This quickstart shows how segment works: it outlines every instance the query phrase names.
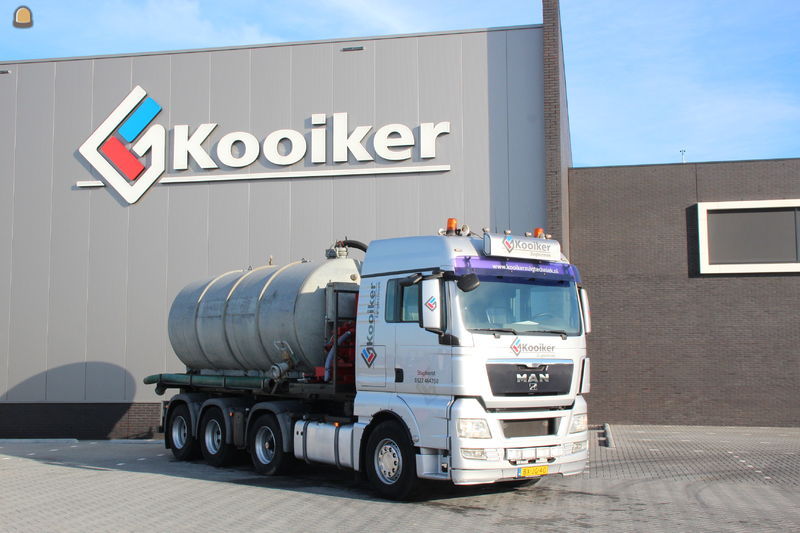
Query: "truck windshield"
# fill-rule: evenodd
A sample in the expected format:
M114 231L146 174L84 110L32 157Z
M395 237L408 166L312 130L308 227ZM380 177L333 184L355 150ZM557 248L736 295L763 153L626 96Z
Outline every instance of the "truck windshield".
M545 280L533 278L524 279L507 277L481 275L480 286L472 292L458 292L465 328L476 331L506 332L516 334L527 334L542 333L572 335L579 335L581 331L580 316L575 281L557 280Z

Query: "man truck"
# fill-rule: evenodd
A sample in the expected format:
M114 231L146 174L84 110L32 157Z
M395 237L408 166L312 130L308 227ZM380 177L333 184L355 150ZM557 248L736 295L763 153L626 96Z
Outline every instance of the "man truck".
M144 380L162 394L170 387L180 390L166 405L164 416L165 444L179 461L201 457L212 466L225 466L246 449L257 472L268 475L282 474L295 461L323 463L363 473L380 496L392 499L408 498L419 479L448 481L457 485L536 480L548 474L572 475L582 472L588 460L587 406L583 395L589 392L590 370L584 338L591 328L588 300L577 269L562 254L560 244L538 229L524 235L484 232L480 236L451 218L438 235L373 240L368 246L350 239L335 243L322 263L307 261L230 272L186 286L176 297L169 313L168 335L175 353L187 368L185 373L152 375ZM349 256L352 247L364 252L363 262Z

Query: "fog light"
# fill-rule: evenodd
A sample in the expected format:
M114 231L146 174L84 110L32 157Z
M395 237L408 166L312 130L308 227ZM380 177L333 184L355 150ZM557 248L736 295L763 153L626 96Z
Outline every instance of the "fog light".
M588 449L588 441L579 441L577 442L571 443L571 450L569 453L574 454L582 452ZM565 445L565 447L570 446L570 445Z
M461 448L461 456L466 459L489 460L495 461L500 459L501 450L495 449L471 448Z
M573 414L569 433L577 433L587 431L588 427L588 416L585 412L581 414Z

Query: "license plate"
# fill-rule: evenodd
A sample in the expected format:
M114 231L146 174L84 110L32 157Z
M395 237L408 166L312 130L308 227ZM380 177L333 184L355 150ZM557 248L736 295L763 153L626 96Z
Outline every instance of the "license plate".
M533 477L540 476L548 474L548 468L547 464L542 466L522 467L518 468L518 477Z

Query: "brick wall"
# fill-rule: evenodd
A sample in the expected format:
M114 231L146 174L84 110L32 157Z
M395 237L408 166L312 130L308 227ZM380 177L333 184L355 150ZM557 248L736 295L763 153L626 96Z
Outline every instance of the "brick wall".
M777 426L800 425L800 310L800 276L796 275L698 275L696 204L700 201L752 200L800 198L800 159L779 160L569 169L572 261L579 266L590 295L594 330L588 344L592 361L592 391L589 398L592 422Z
M161 413L161 403L146 403L0 403L0 438L57 438L102 439L152 438L157 436Z
M569 234L568 169L571 164L571 154L561 29L559 5L559 0L542 0L543 18L543 59L545 147L546 160L547 232L560 241L565 252L569 252Z

